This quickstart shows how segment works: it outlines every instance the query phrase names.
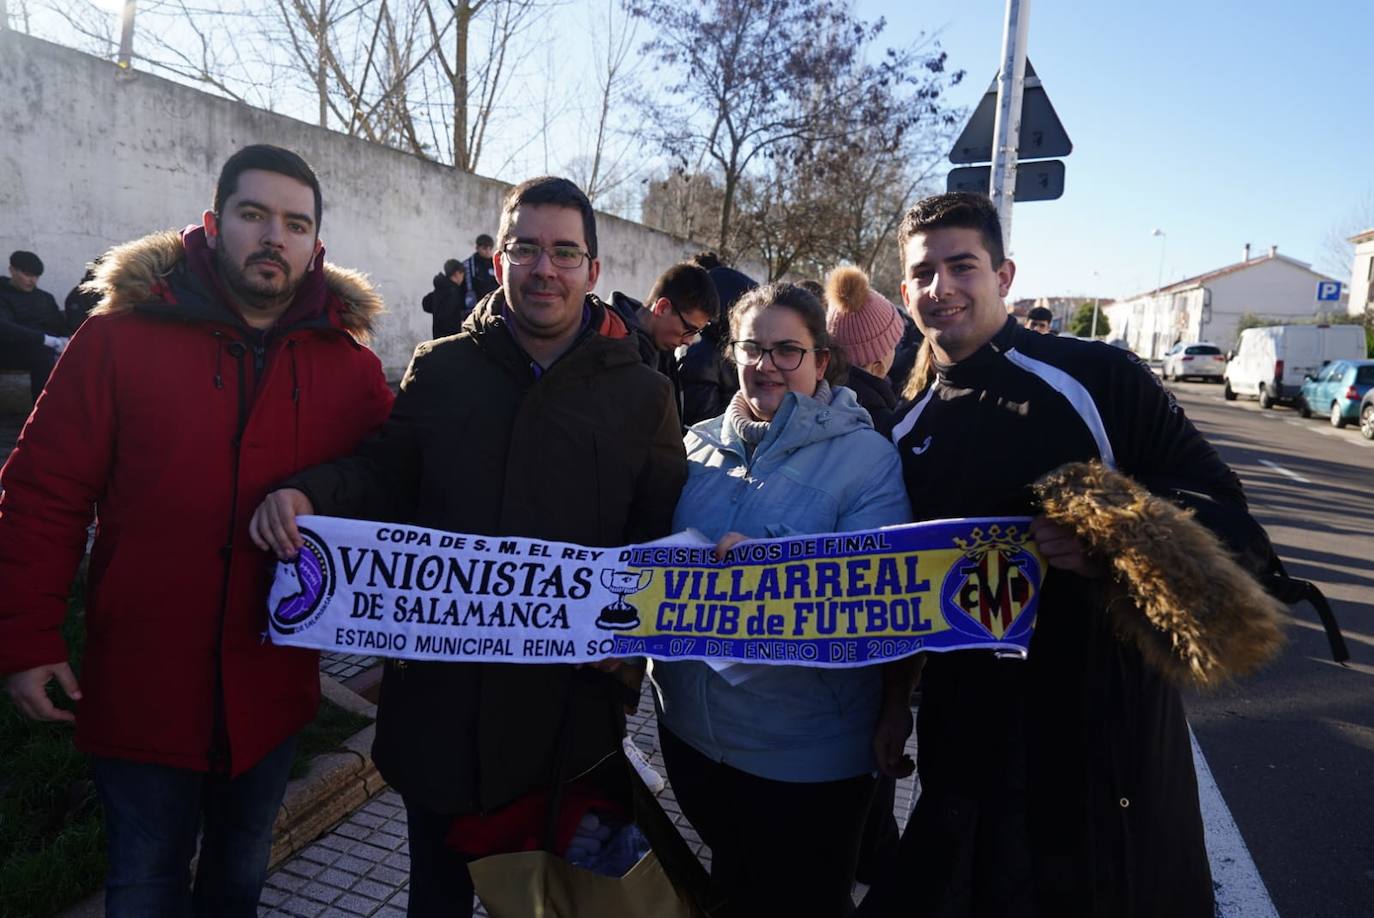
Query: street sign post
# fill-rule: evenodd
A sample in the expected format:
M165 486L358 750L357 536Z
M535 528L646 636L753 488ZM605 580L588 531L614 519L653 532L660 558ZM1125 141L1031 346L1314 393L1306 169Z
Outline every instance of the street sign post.
M1059 160L1019 162L1013 201L1026 202L1053 200L1062 196L1065 182L1065 164ZM947 192L961 191L986 194L991 180L991 165L965 167L952 170L947 177Z
M976 191L989 195L997 211L1007 251L1011 251L1011 221L1013 201L1057 200L1064 192L1064 163L1048 158L1068 156L1073 146L1026 53L1030 0L1007 0L1000 69L949 153L949 160L956 165L988 163L992 165L952 170L947 177L947 191Z
M1018 141L1018 159L1025 160L1068 156L1074 147L1031 63L1027 59L1025 84ZM957 165L992 162L993 131L997 102L997 81L995 77L992 84L975 109L967 125L957 139L949 155L950 162Z

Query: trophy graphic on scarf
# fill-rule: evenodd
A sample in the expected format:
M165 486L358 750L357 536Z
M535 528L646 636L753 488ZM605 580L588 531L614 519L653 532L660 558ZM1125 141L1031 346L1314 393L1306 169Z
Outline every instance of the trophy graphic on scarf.
M625 601L625 597L647 588L653 574L651 570L630 572L602 569L600 576L602 586L617 595L617 599L602 609L596 623L598 627L614 630L629 630L639 627L640 621L637 608Z

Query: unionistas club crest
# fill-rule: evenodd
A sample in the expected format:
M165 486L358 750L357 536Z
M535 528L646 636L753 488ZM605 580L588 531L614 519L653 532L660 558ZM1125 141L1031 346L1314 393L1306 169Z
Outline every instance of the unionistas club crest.
M281 564L269 595L269 614L276 631L285 634L291 634L307 628L322 610L333 593L335 577L332 559L321 538L310 529L300 528L304 543L291 565Z

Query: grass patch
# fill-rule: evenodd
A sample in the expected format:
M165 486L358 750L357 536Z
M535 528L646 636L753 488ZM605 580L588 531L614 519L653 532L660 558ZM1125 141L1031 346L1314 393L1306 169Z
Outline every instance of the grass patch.
M372 719L364 715L355 714L337 706L323 698L315 719L299 733L290 775L292 779L304 776L311 759L320 754L338 749L346 740L372 723Z
M85 756L74 750L71 725L29 722L7 700L0 704L0 915L15 918L47 916L81 899L101 885L106 867L100 808ZM74 586L63 631L78 678L84 647L84 581L79 580ZM59 706L71 708L64 695L50 683L49 694Z
M107 867L101 810L86 756L75 750L71 725L29 722L6 698L0 702L0 918L46 918L82 900L102 886ZM372 722L369 717L354 715L324 700L316 719L300 733L291 777L304 775L311 757L335 749L346 739ZM84 649L84 579L74 585L63 633L79 680ZM49 686L49 694L59 706L71 708L54 684Z

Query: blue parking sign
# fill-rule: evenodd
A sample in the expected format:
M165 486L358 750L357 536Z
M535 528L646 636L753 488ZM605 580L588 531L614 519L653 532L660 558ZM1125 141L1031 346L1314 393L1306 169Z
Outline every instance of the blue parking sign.
M1316 300L1320 302L1331 302L1340 300L1342 283L1334 281L1324 281L1318 283Z

